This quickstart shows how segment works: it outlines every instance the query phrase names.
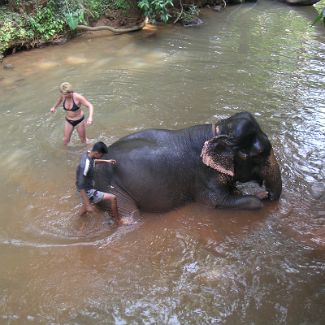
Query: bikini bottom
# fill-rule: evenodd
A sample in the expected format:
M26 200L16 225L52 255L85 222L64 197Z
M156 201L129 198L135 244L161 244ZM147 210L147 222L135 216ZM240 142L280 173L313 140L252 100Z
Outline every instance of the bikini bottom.
M78 125L78 124L84 120L84 114L80 119L76 120L71 120L67 118L65 118L68 123L74 127Z

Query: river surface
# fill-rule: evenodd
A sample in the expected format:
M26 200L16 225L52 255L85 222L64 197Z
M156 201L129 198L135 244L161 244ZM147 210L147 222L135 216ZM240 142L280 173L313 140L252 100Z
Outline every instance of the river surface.
M322 25L314 27L310 25L316 14L314 7L296 8L279 3L261 1L256 4L229 7L219 13L204 9L202 14L205 24L197 28L149 26L143 31L115 37L109 33L86 34L63 45L19 53L5 59L15 69L0 71L1 126L0 192L0 324L306 324L325 324L325 101L325 32ZM82 220L77 216L81 201L75 190L75 169L81 154L85 149L75 133L68 148L63 147L63 112L61 108L54 114L48 113L58 96L58 84L68 80L95 105L94 124L86 129L92 141L102 140L109 144L129 133L151 127L177 129L200 123L209 123L244 110L252 112L270 139L280 163L283 180L283 193L279 202L266 204L262 210L253 212L216 210L195 204L190 204L165 214L143 214L139 224L117 228L109 224L107 213L100 212Z

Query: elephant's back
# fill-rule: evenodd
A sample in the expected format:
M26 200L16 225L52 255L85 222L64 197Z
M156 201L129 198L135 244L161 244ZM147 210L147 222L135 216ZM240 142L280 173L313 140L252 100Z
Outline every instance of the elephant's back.
M158 145L168 141L173 137L179 132L178 130L156 129L147 129L130 134L121 138L112 144L109 148L129 148L145 146L150 145Z
M121 188L129 194L140 208L144 210L158 211L167 210L179 205L183 202L191 199L191 190L198 166L201 162L200 157L200 151L207 136L205 133L205 138L187 129L172 131L174 130L148 129L127 136L121 139L109 146L107 157L109 159L115 159L117 163L112 172L112 184Z
M197 147L202 148L205 141L212 137L211 126L210 124L204 124L200 125L197 125L177 130L161 129L156 129L152 128L139 131L121 138L108 147L110 152L131 151L136 149L145 149L147 148L151 150L155 147L167 147L172 150L179 150L179 151L192 149Z

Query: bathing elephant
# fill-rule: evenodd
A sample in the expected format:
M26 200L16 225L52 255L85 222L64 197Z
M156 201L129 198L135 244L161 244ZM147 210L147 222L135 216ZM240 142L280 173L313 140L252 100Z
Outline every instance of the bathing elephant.
M238 192L235 186L237 181L241 182L256 181L260 184L264 184L267 194L263 199L278 200L282 190L282 184L280 170L272 149L271 144L266 135L261 129L254 117L249 112L242 112L212 124L197 125L179 130L147 129L124 137L109 146L105 159L116 159L117 165L106 164L98 166L95 182L98 189L116 194L121 215L129 215L133 212L144 211L161 212L170 210L190 201L196 201L212 207L221 208L256 209L263 207L262 199L254 195L244 195Z

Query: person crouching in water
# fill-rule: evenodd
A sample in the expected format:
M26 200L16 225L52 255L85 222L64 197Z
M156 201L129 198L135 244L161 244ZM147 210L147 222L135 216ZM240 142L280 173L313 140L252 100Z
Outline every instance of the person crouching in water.
M95 164L101 163L105 163L116 164L116 160L107 160L101 159L104 154L108 152L108 149L105 143L101 142L96 142L91 151L85 152L82 156L76 172L76 185L77 189L80 193L82 201L82 204L79 215L81 216L88 212L93 212L95 208L91 205L104 201L109 201L111 205L112 216L116 221L116 222L120 223L120 217L118 213L117 200L116 196L112 194L99 191L94 188L94 182Z

